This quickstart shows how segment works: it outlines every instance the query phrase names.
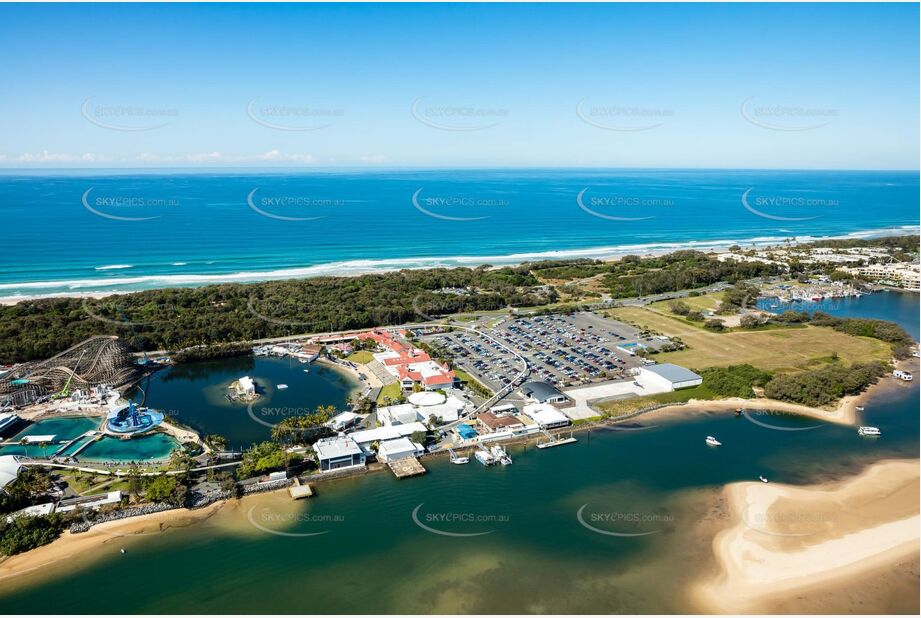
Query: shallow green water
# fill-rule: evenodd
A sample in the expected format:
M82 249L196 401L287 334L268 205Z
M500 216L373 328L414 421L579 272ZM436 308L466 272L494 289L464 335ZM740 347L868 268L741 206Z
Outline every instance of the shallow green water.
M105 544L101 561L81 570L64 571L36 585L0 583L0 613L84 612L103 613L531 613L673 613L693 610L679 591L711 566L709 542L698 530L715 516L711 508L715 492L726 483L766 476L776 482L801 484L852 473L879 459L919 457L918 381L880 394L867 404L863 422L881 427L882 439L861 440L853 429L785 415L752 413L750 418L721 414L674 420L653 426L642 420L630 428L579 434L577 444L544 450L528 447L513 448L514 466L486 469L475 463L456 467L444 459L427 461L428 475L399 482L387 472L319 485L316 499L295 504L282 494L247 500L191 527ZM894 601L892 607L917 607L917 588L912 598ZM717 436L725 445L715 450L704 445L705 435ZM143 577L143 585L125 585L129 574Z

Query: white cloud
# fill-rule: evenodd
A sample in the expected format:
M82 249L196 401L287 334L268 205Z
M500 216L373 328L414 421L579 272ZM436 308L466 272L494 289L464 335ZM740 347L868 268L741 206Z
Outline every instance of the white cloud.
M16 159L17 162L24 163L97 163L112 162L111 158L103 155L99 155L92 153L85 153L78 155L74 155L67 153L54 153L46 150L36 153L22 153ZM6 156L1 156L0 160L6 160Z

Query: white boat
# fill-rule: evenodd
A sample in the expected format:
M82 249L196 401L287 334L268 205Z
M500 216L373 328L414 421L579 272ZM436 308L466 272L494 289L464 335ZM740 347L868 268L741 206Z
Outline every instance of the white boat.
M489 466L493 465L497 462L488 451L481 449L476 451L474 455L475 459L485 466Z
M495 460L498 460L503 466L510 465L513 463L511 458L505 449L498 445L495 445L490 448L491 453Z
M882 435L878 427L864 426L858 427L858 435L865 437L878 437Z
M856 411L862 412L866 409L862 406L857 406L855 407Z
M899 370L895 370L892 375L897 378L904 381L913 381L913 376L910 372Z
M304 369L303 372L305 373L309 373L309 369Z
M707 436L705 441L707 445L712 446L720 446L723 444L715 438L711 436Z
M458 456L453 449L449 448L448 447L448 451L450 455L450 460L452 464L462 465L469 463L469 457L463 456Z
M767 478L762 475L759 475L759 480L764 483L768 483L769 482Z
M278 384L277 387L280 390L287 389L289 385L285 384Z

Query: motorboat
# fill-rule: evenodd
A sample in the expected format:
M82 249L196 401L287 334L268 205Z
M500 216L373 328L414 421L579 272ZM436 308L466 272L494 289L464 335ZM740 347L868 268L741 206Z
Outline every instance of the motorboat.
M714 447L723 445L722 444L722 443L712 436L707 436L705 441L708 446L714 446Z
M495 460L498 460L503 466L510 465L513 463L512 459L509 455L505 449L498 445L495 445L491 447L490 451Z
M862 406L856 406L855 408L857 412L862 412L866 409Z
M469 463L470 459L466 456L458 456L454 450L449 448L448 450L450 455L450 460L452 464L462 465Z
M865 437L877 437L881 436L881 432L879 428L875 427L867 426L862 426L858 428L858 435Z
M496 462L492 455L491 455L489 451L482 449L478 449L474 455L475 459L485 466L490 466L495 464Z
M283 390L288 388L288 385L286 384L278 384L277 387L279 390Z
M767 478L762 475L759 475L759 480L764 483L768 483L769 482Z

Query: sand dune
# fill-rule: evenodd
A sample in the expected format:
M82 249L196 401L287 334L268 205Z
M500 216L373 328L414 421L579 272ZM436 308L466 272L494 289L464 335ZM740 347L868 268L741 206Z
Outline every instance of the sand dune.
M736 483L723 490L732 511L732 524L716 536L712 545L721 570L718 575L699 584L695 590L695 597L707 611L724 613L760 613L769 611L774 602L789 602L794 596L808 603L810 591L834 585L846 588L850 582L885 568L895 568L900 562L917 559L919 551L919 460L878 462L847 482L804 487L756 483Z

